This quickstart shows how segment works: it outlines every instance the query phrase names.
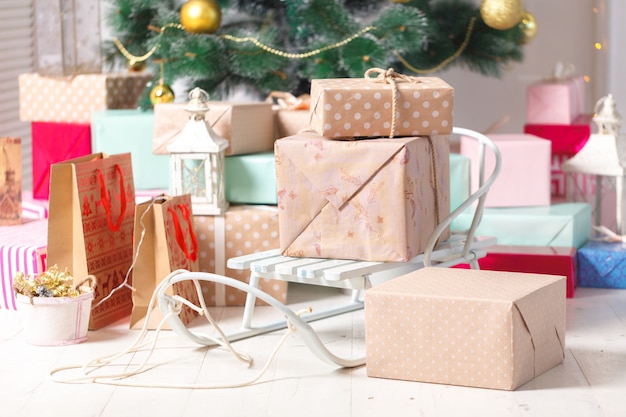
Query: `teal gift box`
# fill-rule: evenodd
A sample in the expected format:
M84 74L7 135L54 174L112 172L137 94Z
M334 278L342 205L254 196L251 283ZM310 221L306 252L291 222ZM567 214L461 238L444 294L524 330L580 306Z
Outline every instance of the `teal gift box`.
M232 203L247 204L258 204L277 205L277 195L276 176L274 152L263 152L243 155L229 156L225 157L225 192L226 200Z
M136 190L163 189L169 189L170 181L170 164L168 155L153 155L152 150L152 141L154 125L154 115L152 111L130 110L108 110L92 112L92 152L104 152L110 154L131 153L134 183Z
M225 157L225 176L226 200L233 203L246 204L262 204L277 205L277 197L275 160L273 151ZM450 196L451 211L457 208L470 196L470 159L459 154L450 154Z
M485 208L481 222L477 229L477 235L496 237L499 245L554 246L581 248L591 237L592 225L592 209L588 203L562 203L546 206L491 208ZM451 232L460 233L468 229L473 218L473 210L467 210L455 219L451 225Z
M470 166L471 162L468 157L455 153L450 153L450 211L454 210L462 204L470 195Z

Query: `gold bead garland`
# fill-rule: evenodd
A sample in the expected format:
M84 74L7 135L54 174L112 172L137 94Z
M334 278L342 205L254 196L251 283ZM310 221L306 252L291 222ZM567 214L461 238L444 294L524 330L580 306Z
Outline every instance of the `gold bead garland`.
M229 34L219 35L219 38L238 43L251 43L266 52L282 57L290 59L303 59L312 57L320 54L326 51L339 48L346 45L356 39L367 33L377 29L375 26L368 26L336 43L302 53L291 53L279 50L265 44L253 37L237 37ZM444 60L438 65L432 68L425 70L417 69L405 60L398 52L393 53L409 70L419 74L428 74L442 69L460 56L467 46L475 25L476 17L472 17L467 28L464 40L458 50L452 55ZM158 42L146 53L140 56L136 56L130 53L118 39L114 39L113 42L124 56L132 65L146 60L155 53L160 45ZM169 28L173 28L181 30L185 30L181 24L170 23L162 27L160 31L159 37Z
M130 53L122 43L117 38L113 38L113 42L120 51L124 57L128 60L131 65L135 65L137 63L145 61L153 55L159 47L161 45L157 42L146 54L140 56L136 56ZM184 30L184 28L181 24L171 23L160 28L159 33L159 38L164 34L166 29L171 28L182 30Z
M409 70L418 74L426 74L439 71L456 59L460 56L465 49L469 43L470 38L476 21L476 17L472 17L467 28L464 40L460 46L455 53L443 61L438 65L429 69L425 70L421 70L414 67L409 63L400 54L396 53L395 54L402 64L406 66Z

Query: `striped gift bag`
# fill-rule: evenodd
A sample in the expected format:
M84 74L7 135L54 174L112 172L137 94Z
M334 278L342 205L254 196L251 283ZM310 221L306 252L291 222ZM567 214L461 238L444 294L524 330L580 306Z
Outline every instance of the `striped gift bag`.
M14 276L18 271L28 275L35 275L45 270L46 266L47 240L47 220L43 219L34 221L26 222L20 225L0 227L0 309L17 310L16 302L12 286Z

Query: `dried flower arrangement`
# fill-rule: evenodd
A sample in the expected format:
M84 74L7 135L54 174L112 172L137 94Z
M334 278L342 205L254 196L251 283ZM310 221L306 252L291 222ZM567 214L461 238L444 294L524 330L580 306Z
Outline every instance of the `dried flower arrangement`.
M69 297L76 298L82 293L86 292L83 286L86 282L90 282L89 290L92 290L95 283L95 277L89 276L77 285L74 285L74 280L71 274L67 269L61 272L56 264L44 272L34 277L28 276L21 272L17 272L13 280L13 288L15 292L31 298L31 304L33 297Z

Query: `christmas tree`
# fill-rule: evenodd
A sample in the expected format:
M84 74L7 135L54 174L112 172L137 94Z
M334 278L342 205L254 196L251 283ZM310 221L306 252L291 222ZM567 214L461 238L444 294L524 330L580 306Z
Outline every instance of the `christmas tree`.
M522 51L527 35L517 16L513 26L502 30L486 24L478 6L461 0L434 1L421 0L189 0L182 5L172 0L110 0L112 4L106 17L107 23L115 39L104 46L107 60L112 66L124 62L134 67L148 66L156 75L155 82L166 88L178 80L191 87L201 87L217 99L227 96L235 87L244 86L251 94L265 97L270 91L286 91L296 95L308 92L311 78L361 77L371 67L390 68L407 75L431 75L457 65L486 76L499 77L510 63L522 61ZM206 13L199 17L193 13L202 10Z

